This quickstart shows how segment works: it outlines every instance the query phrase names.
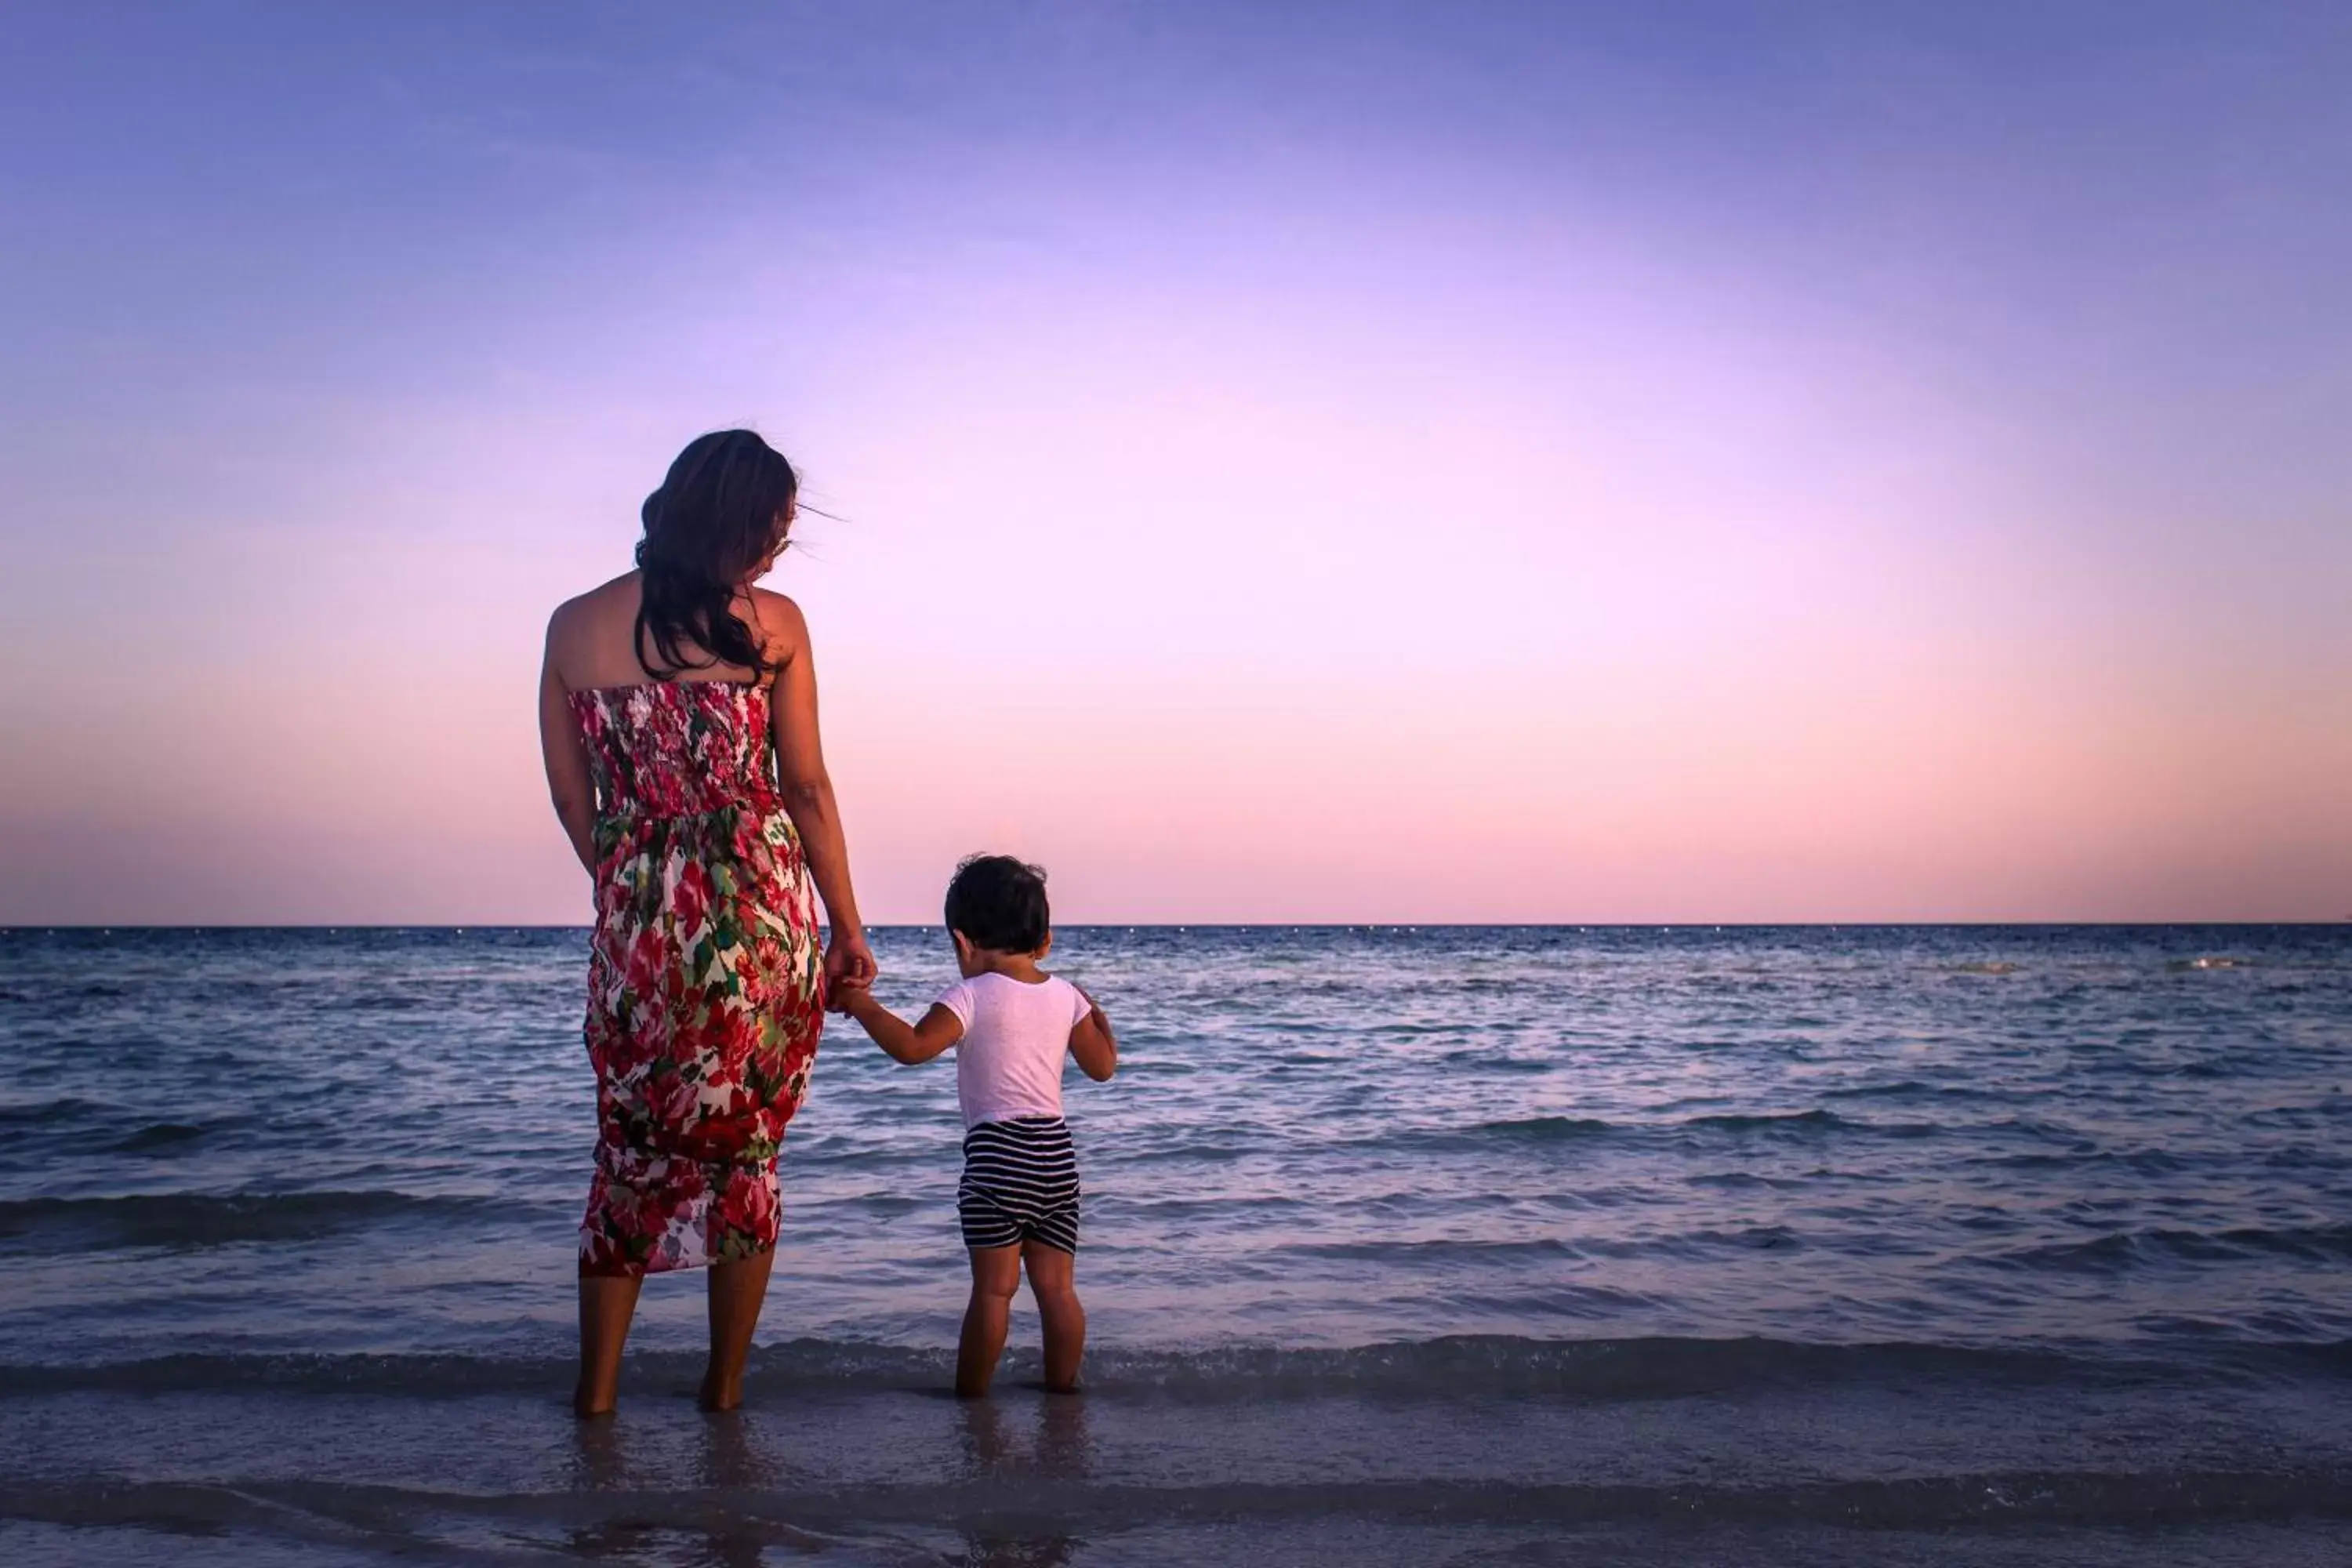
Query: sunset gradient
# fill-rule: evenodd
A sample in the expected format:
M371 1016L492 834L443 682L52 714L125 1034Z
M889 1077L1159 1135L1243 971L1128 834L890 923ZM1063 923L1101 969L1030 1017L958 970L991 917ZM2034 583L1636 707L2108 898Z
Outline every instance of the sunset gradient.
M693 434L749 423L802 466L813 507L771 584L800 599L816 638L829 752L868 918L929 921L957 856L994 847L1045 862L1064 921L1641 921L2308 919L2352 917L2352 10L2294 5L1066 5L317 7L26 6L0 72L0 922L581 922L588 890L547 805L531 723L541 636L556 601L626 568L639 501Z

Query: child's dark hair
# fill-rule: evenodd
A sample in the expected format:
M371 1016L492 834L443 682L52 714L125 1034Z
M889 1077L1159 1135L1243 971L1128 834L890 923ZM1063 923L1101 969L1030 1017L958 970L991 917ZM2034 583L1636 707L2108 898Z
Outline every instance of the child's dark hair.
M1044 868L1002 855L981 854L961 860L945 895L945 921L950 931L961 934L977 947L1012 953L1030 953L1044 946L1051 926Z

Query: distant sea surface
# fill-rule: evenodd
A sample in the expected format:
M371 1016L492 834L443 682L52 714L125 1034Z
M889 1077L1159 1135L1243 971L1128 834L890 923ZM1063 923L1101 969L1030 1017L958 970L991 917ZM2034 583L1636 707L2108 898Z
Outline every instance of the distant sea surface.
M1066 1087L1087 1194L1078 1279L1093 1321L1084 1397L1036 1393L1034 1314L1016 1315L1007 1389L978 1407L943 1398L966 1275L953 1215L959 1136L952 1061L900 1068L835 1019L782 1160L786 1220L744 1413L706 1419L689 1403L702 1347L700 1275L649 1282L614 1423L571 1420L574 1238L593 1146L593 1081L580 1042L585 932L534 930L0 931L0 1561L164 1563L2263 1563L2352 1562L2352 928L1075 928L1058 931L1054 967L1097 993L1120 1027L1118 1079ZM878 931L883 999L911 1014L953 977L938 931Z

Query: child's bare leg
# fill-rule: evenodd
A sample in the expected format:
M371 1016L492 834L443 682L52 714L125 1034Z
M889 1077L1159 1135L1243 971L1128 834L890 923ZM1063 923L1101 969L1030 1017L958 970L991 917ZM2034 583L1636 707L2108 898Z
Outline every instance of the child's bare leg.
M1074 1287L1074 1255L1037 1239L1024 1243L1023 1252L1031 1288L1043 1322L1045 1386L1052 1392L1075 1392L1085 1343L1087 1317Z
M575 1413L584 1417L609 1414L615 1406L620 1360L642 1284L641 1276L582 1275L579 1279L581 1367L574 1397Z
M970 1249L973 1287L962 1325L956 1377L957 1396L974 1399L987 1394L1006 1339L1011 1302L1019 1286L1022 1251L1019 1245Z
M710 1339L709 1356L698 1401L706 1410L731 1410L740 1405L742 1375L768 1285L774 1255L772 1249L748 1257L712 1264L708 1271L708 1311Z

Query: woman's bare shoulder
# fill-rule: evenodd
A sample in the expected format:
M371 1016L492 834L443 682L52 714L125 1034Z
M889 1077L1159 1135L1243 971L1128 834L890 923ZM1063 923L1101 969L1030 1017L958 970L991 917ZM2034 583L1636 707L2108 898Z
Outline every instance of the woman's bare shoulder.
M636 574L629 573L560 603L551 615L546 632L546 659L562 683L571 688L599 684L609 660L604 646L616 638L625 645L633 624L637 598Z
M638 573L630 572L560 603L550 616L549 630L551 637L597 623L617 610L633 615L637 593Z
M749 591L767 658L778 665L791 662L807 645L808 632L804 616L795 601L786 595L755 586Z

